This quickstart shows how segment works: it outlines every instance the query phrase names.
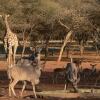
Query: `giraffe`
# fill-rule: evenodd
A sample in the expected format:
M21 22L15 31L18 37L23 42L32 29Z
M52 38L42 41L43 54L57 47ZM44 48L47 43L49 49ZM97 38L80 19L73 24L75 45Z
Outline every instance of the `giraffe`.
M4 38L4 47L8 57L8 66L11 67L12 65L12 59L14 64L15 64L15 60L16 52L18 45L18 39L16 34L12 32L9 25L8 20L9 15L5 15L4 20L6 27L7 30L6 34Z

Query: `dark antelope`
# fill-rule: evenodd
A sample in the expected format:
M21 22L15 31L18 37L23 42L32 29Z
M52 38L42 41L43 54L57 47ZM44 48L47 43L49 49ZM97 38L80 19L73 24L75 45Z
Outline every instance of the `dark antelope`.
M53 83L57 83L57 80L59 76L65 77L65 68L56 68L55 70L54 68L53 75Z
M88 78L92 77L96 75L96 65L98 64L90 64L91 68L92 69L87 68L83 69L81 73L81 77L85 79L90 79Z

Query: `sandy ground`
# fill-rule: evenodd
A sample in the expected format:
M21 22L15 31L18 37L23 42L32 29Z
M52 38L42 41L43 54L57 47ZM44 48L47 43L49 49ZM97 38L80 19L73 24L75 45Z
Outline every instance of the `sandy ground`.
M9 97L8 94L8 82L7 78L5 79L4 80L2 79L6 77L6 75L5 75L1 78L0 79L1 79L0 82L0 100L100 100L100 98L93 96L93 94L90 94L90 97L86 98L82 97L84 98L78 98L70 99L53 97L45 96L38 96L38 99L35 99L33 95L32 88L29 84L24 92L23 97L23 98L18 97L18 98L13 97ZM59 62L55 61L47 61L45 65L45 67L44 71L51 72L54 70L52 69L59 68L63 68L64 66L65 64L66 66L67 61L63 61ZM48 83L50 82L48 81L49 82L44 83L46 82L42 83L42 81L39 86L41 89L46 91L53 90L53 91L56 90L62 90L64 88L64 84L52 84L51 80L49 85ZM83 62L82 65L83 68L91 68L90 64L92 63L93 64L97 64L96 68L100 70L100 64L99 60L98 62L93 61L95 62ZM7 65L6 61L0 61L0 74L2 75L5 74L1 71L7 70ZM16 92L19 97L19 95L21 90L21 86L19 85L17 85L16 88ZM72 96L74 95L76 94L72 94ZM49 78L51 78L50 76Z
M0 100L100 100L100 92L99 94L87 93L82 94L78 93L68 93L66 92L62 93L64 85L65 84L58 84L54 85L50 84L40 84L39 86L43 91L47 91L46 93L47 95L48 90L49 91L51 91L52 96L46 95L45 95L42 93L43 94L42 96L40 91L39 93L38 91L37 94L38 98L36 99L35 99L33 94L31 85L29 83L26 88L26 89L23 94L23 97L20 97L20 94L22 85L20 84L21 85L17 85L15 88L15 92L16 90L17 97L11 96L13 97L9 97L8 94L8 86L6 85L2 85L2 88L0 88ZM58 91L57 94L58 92L57 96L54 91ZM62 96L63 94L63 98Z

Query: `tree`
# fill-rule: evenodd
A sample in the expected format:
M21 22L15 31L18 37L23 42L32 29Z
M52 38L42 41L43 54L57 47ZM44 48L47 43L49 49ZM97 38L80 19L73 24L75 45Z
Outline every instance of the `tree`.
M65 8L65 16L63 18L64 23L63 23L64 25L63 26L69 27L70 30L73 30L74 33L73 34L76 32L77 32L81 29L82 29L81 32L83 36L85 31L85 35L86 33L90 33L87 35L91 35L90 32L91 30L90 29L94 27L90 24L94 24L92 23L91 22L88 15L91 13L89 12L95 8L96 11L99 7L99 6L95 0L92 1L88 0L83 0L85 1L79 0L75 1L71 0L69 2L66 0L67 1L63 0L62 4L67 6ZM84 38L88 39L85 37L83 38L82 39L80 43L81 53L83 52L84 44ZM58 60L59 61L60 61L64 46L67 42L66 41L67 41L65 38L65 41L62 47L60 53ZM66 22L66 20L68 21L68 19L72 19L71 20L68 24L68 22ZM90 6L86 6L86 2L87 4ZM67 5L67 4L72 4L68 6ZM61 2L59 0L57 1ZM75 34L74 36L76 36ZM93 33L93 30L92 31Z
M84 35L85 33L87 37L88 35L88 39L93 39L93 35L89 34L95 31L97 35L99 32L96 31L99 30L100 30L100 24L98 20L99 20L100 16L99 17L100 9L100 5L99 0L10 0L9 2L6 0L0 0L0 14L9 14L12 16L10 20L10 25L12 29L12 30L17 31L20 40L21 39L23 38L22 32L23 27L27 26L26 32L28 33L32 27L30 26L35 24L36 27L32 30L30 38L31 41L41 41L43 40L47 42L45 46L48 46L49 40L50 39L65 39L65 42L61 49L61 52L63 52L64 46L65 45L67 44L67 41L72 35L73 37L73 39L77 41L79 44L84 46L85 45L83 41L85 40L85 35ZM84 40L82 37L81 44L78 36L83 37L81 36L84 36ZM68 33L69 33L73 34L69 36ZM63 53L60 53L60 58L62 54ZM4 27L3 24L2 27ZM78 35L79 33L81 35ZM67 37L67 40L65 38ZM66 36L68 35L68 37ZM94 27L96 28L93 28Z

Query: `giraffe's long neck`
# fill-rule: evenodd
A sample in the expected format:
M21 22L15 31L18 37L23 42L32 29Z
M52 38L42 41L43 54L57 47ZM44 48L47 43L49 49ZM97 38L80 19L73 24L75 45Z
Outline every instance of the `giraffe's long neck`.
M11 33L11 29L10 29L8 21L8 17L6 15L5 20L5 21L7 32L7 33Z

